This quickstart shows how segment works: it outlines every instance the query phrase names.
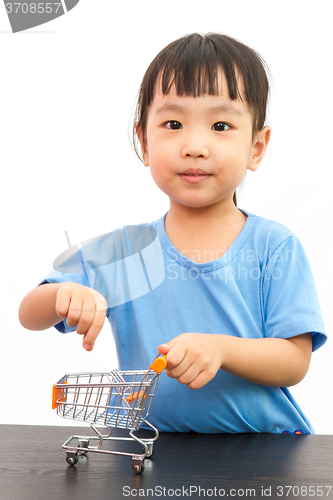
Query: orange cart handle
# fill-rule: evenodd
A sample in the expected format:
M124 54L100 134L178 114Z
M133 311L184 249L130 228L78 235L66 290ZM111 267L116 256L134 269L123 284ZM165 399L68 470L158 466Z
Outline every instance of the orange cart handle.
M154 371L160 374L166 367L167 363L166 359L166 355L161 355L159 354L154 360L150 366L149 369Z

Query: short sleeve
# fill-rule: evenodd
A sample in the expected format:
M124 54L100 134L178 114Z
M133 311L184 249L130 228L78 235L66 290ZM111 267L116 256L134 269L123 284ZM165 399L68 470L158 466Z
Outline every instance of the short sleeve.
M287 240L280 244L268 260L263 270L262 302L263 306L263 315L266 337L273 337L288 338L312 331L313 352L326 342L327 336L322 317L314 280L306 254L299 240L294 236L290 236Z
M70 263L66 263L68 268L72 267L75 272L60 272L54 269L53 269L39 285L46 285L49 283L53 283L74 282L85 286L90 287L89 280L84 268L83 264L79 266L78 265L74 266L75 265L70 266ZM68 327L66 320L64 320L54 326L58 331L62 333L67 333L73 331L75 331L75 327ZM81 262L80 250L78 250L76 255L72 262L76 261L74 260Z
M39 285L47 285L47 283L55 283L72 282L97 290L107 301L109 305L108 289L107 284L103 270L103 266L99 267L101 262L101 252L96 251L92 252L88 245L84 249L78 248L73 252L69 252L65 260L55 261L54 268ZM58 324L54 326L59 332L64 333L75 331L76 328L68 326L65 319ZM109 280L114 280L114 276L110 273L106 273ZM107 316L111 313L108 308ZM87 250L90 250L90 256Z

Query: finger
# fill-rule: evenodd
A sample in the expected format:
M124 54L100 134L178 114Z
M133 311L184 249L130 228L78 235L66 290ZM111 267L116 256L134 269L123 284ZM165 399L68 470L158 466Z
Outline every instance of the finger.
M198 374L190 383L186 384L190 389L196 390L202 387L212 380L216 374L217 373L211 370L204 370L199 373Z
M186 361L186 356L187 352L186 348L181 342L177 342L169 351L166 356L167 364L167 370L173 370L176 368L180 369L175 373L179 373L179 375L187 369L192 362L188 358Z
M178 382L184 385L187 385L193 381L198 375L202 369L200 366L195 363L189 361L185 360L177 366L171 370L166 370L167 375L172 378L176 378Z
M77 323L76 332L79 334L86 334L92 323L94 319L95 313L95 303L92 296L90 297L86 297L83 302L81 312L79 319Z
M101 330L105 322L106 310L96 311L92 322L83 339L83 347L88 351L94 350L93 349L95 341Z
M68 314L68 310L70 305L71 300L71 296L70 292L65 289L60 288L57 294L55 308L56 313L57 313L60 318L66 318Z
M177 336L176 338L175 338L164 344L162 344L158 346L158 350L160 354L167 354L176 343L178 338Z
M166 344L162 344L158 346L158 352L161 354L167 354L171 348L171 347L167 342Z
M178 336L166 343L158 346L158 350L160 354L166 354L167 369L171 370L179 365L182 361L186 353L184 348L180 342L181 338Z
M72 296L69 304L66 321L68 326L72 327L76 326L78 322L82 312L82 298L79 296Z
M182 346L181 339L182 335L174 338L165 344L158 345L158 350L160 354L166 354L167 369L171 370L175 367L179 365L183 359L186 353L186 347Z
M103 295L102 295L98 292L96 290L92 289L92 294L96 304L96 311L101 312L105 312L106 315L107 306L107 302Z

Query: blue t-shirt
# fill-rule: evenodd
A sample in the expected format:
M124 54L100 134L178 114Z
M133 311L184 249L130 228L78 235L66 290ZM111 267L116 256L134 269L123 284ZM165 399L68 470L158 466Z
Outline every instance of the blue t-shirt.
M288 338L312 331L313 351L318 348L327 340L312 274L304 251L297 237L283 225L242 211L247 215L247 220L241 232L228 250L218 259L204 263L196 263L179 252L169 240L164 227L165 216L151 223L121 228L72 248L55 262L54 269L43 282L74 281L96 289L106 298L108 306L107 314L115 340L120 370L146 369L156 355L158 346L185 332L191 332L230 335L245 338ZM287 389L256 384L220 370L210 382L198 390L192 390L161 373L148 420L161 431L215 433L268 432L276 433L300 431L304 433L314 433L312 426ZM56 326L59 331L70 331L65 321Z

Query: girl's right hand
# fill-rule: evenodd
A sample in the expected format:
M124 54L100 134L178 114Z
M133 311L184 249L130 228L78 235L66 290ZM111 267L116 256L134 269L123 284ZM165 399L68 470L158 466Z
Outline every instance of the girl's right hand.
M76 332L83 336L83 347L88 351L92 351L96 339L104 324L107 310L107 304L105 299L100 293L93 289L73 282L64 282L58 290L56 298L55 310L59 317L63 319L66 318L67 325L70 327L76 326Z

